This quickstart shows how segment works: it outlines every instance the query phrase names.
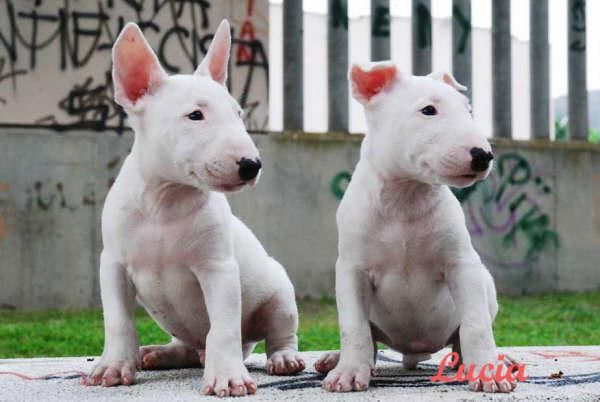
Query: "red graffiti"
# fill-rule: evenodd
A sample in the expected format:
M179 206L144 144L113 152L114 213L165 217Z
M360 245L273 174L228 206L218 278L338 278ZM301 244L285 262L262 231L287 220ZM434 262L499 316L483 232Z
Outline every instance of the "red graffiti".
M581 358L585 359L579 361L600 361L600 355L591 354L583 352L575 351L533 351L530 353L537 355L546 359L571 358Z
M255 29L250 19L252 16L254 1L252 0L247 0L247 14L246 19L243 23L240 32L239 37L241 40L250 42L255 40ZM239 44L236 55L238 62L248 62L252 60L252 49L248 46L244 44Z

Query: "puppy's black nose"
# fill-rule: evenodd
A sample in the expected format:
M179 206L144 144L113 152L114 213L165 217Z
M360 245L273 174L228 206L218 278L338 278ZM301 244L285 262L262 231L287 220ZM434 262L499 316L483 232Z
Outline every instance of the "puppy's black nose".
M261 163L260 159L253 160L247 158L243 158L236 163L239 165L239 171L238 171L240 179L244 181L249 181L255 178L261 168Z
M471 169L476 172L482 172L486 170L489 166L490 162L494 157L491 152L487 152L481 148L475 147L470 149L470 153L472 157L471 165Z

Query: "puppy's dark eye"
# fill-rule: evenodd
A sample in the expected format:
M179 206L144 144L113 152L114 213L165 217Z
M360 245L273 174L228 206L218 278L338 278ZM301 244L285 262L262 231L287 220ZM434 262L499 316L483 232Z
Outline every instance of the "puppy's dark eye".
M200 110L195 110L197 111L192 112L186 116L191 120L198 121L198 120L202 120L204 119L204 115L203 114Z
M429 116L437 115L437 109L432 105L428 105L421 109L421 113L424 115Z

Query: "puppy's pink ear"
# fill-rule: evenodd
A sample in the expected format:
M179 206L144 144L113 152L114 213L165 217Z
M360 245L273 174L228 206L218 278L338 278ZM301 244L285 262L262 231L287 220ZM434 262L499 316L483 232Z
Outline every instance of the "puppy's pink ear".
M198 74L210 77L215 81L223 85L225 85L227 78L227 71L231 45L230 24L225 18L220 24L213 38L206 55L194 74Z
M427 76L440 81L441 81L459 91L466 91L467 87L461 84L456 80L452 74L445 72L433 72Z
M132 108L137 101L145 95L151 93L166 80L167 74L162 68L154 52L147 42L138 26L133 23L128 23L123 29L114 44L112 51L113 64L112 73L115 90L115 101L125 108Z
M366 70L357 65L352 65L350 72L350 78L352 85L352 90L354 98L365 105L374 96L380 93L390 86L397 79L397 70L396 66L388 64L375 65L371 70Z

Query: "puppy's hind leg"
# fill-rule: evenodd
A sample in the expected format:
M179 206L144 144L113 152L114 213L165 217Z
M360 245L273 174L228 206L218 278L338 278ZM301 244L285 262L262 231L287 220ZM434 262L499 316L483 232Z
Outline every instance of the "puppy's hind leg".
M314 365L316 371L321 374L326 374L330 371L337 366L340 358L340 354L339 350L334 352L327 352L320 357ZM371 323L371 329L373 344L373 348L374 354L373 361L376 362L378 353L377 342L381 337L381 331L379 330ZM375 373L375 368L372 371L373 376Z
M255 342L246 342L248 343L243 343L242 347L243 359L246 360L250 355L253 351L256 346L257 343Z
M141 347L139 353L142 369L147 370L156 370L167 369L184 368L203 367L204 351L197 350L187 345L177 338L173 338L170 343L163 345L153 345Z

